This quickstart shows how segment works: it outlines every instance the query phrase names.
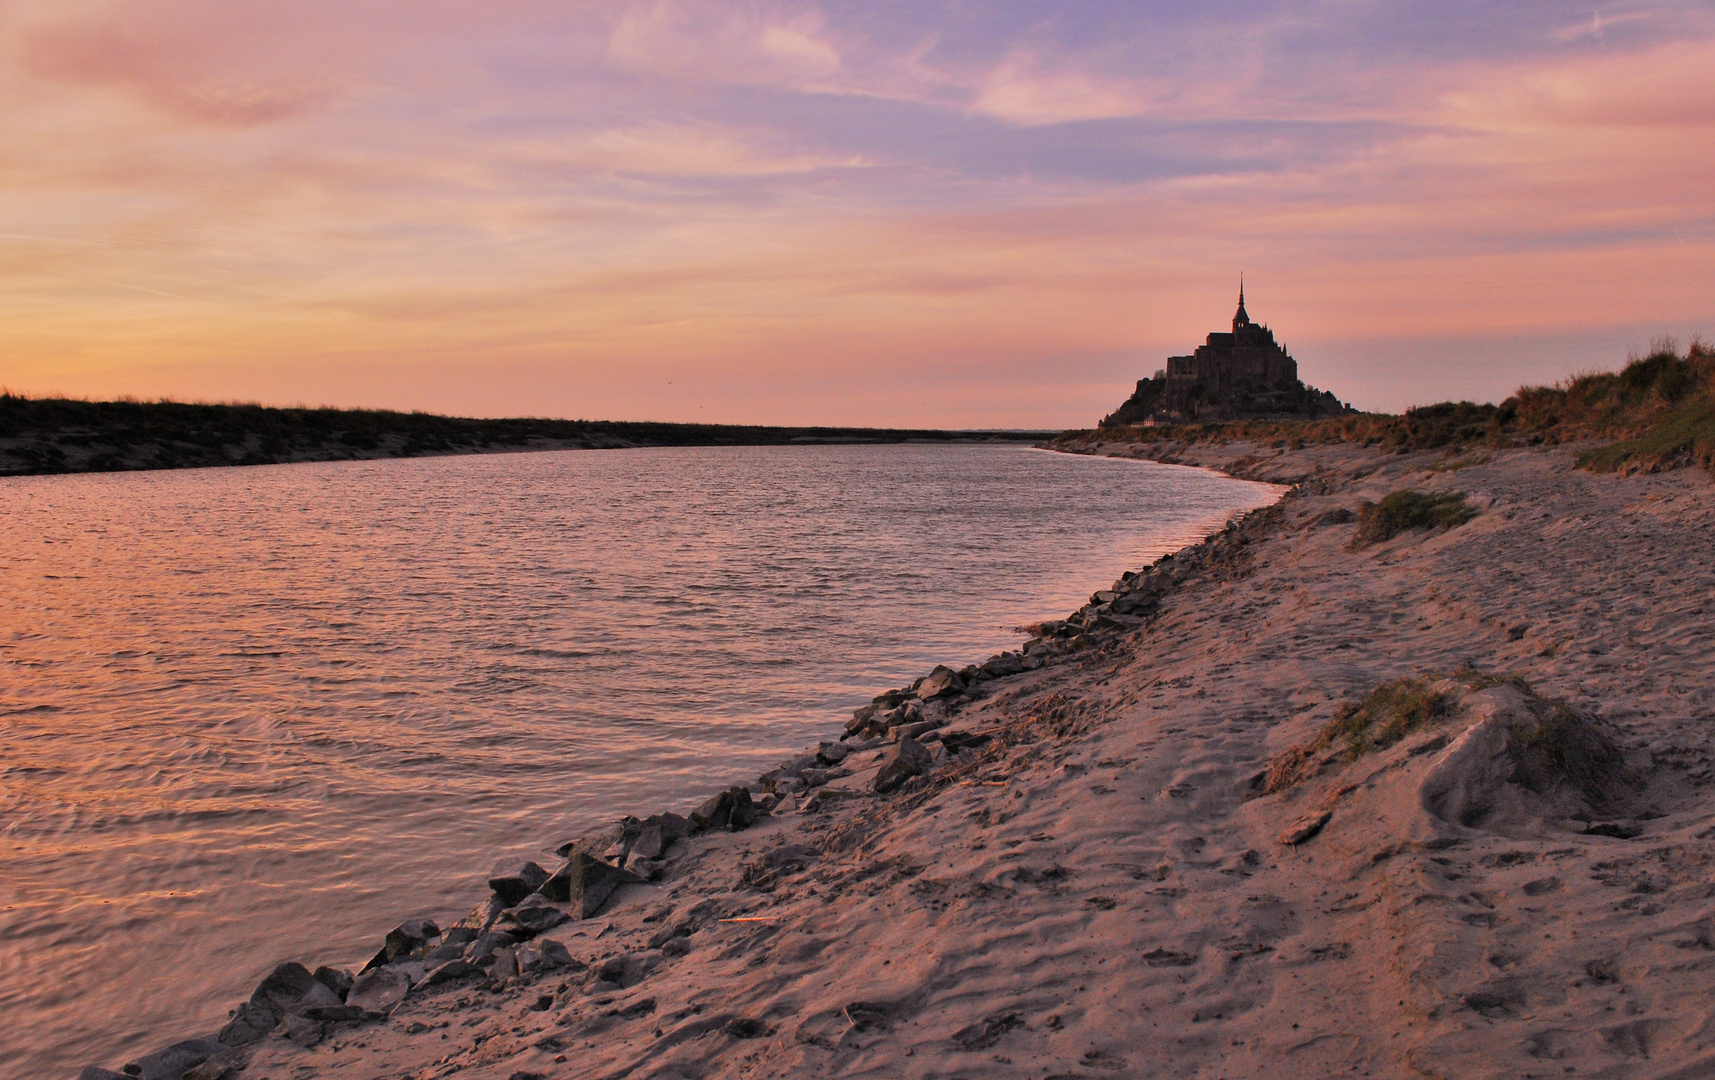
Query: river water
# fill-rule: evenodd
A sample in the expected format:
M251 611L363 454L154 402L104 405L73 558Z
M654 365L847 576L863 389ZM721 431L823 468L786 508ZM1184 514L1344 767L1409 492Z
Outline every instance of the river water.
M656 449L522 454L0 480L0 1017L0 1073L67 1080L89 1061L114 1066L173 1039L212 1032L276 961L357 964L401 917L459 915L484 896L483 873L501 853L537 853L621 815L686 809L717 785L749 779L786 752L837 733L852 708L942 662L958 667L1019 643L1021 625L1065 615L1118 576L1275 497L1275 489L1189 469L981 445Z

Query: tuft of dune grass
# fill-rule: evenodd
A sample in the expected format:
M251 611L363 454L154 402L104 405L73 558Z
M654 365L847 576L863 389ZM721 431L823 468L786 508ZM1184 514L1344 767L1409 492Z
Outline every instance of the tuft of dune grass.
M1362 502L1358 512L1358 526L1351 545L1354 549L1385 541L1404 532L1416 529L1453 528L1472 520L1479 512L1467 504L1461 492L1426 493L1403 488L1390 493L1377 502Z
M1259 794L1268 794L1288 789L1315 772L1324 754L1337 744L1345 757L1352 760L1395 744L1415 732L1439 724L1454 713L1458 699L1444 687L1436 687L1430 679L1407 676L1379 685L1358 701L1345 701L1309 743L1292 746L1277 756L1266 771Z
M1456 703L1450 694L1433 688L1426 679L1405 677L1378 686L1361 700L1343 704L1336 713L1335 718L1322 728L1312 746L1312 752L1323 750L1339 742L1352 759L1393 745L1413 733L1438 723L1450 716Z

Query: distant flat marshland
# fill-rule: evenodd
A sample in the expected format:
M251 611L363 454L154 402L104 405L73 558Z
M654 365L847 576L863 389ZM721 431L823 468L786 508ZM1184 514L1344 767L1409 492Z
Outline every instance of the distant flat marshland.
M979 431L770 426L516 418L484 419L399 411L125 400L95 401L0 394L0 476L187 468L518 451L683 446L785 445L799 443L1036 442L1055 432L1002 430Z

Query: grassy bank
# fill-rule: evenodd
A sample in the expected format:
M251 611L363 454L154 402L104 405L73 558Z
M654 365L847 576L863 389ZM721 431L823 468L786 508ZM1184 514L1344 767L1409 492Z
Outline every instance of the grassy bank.
M1243 440L1298 446L1348 442L1399 452L1433 449L1460 450L1556 444L1588 440L1609 440L1580 456L1579 465L1597 471L1657 470L1698 464L1715 474L1715 349L1695 340L1683 353L1671 340L1658 343L1647 356L1631 359L1621 371L1583 374L1553 386L1525 387L1499 405L1449 402L1412 409L1401 415L1369 414L1315 421L1242 421L1223 424L1120 428L1066 433L1059 438L1062 444L1093 441L1188 442Z

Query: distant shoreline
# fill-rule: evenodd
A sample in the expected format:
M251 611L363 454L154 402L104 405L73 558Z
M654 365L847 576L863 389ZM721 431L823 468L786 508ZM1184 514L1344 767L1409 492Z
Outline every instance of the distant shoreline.
M196 468L579 449L623 449L678 446L754 446L931 443L1039 443L1059 431L967 430L741 425L508 418L482 419L398 411L121 401L99 402L0 395L0 477Z

